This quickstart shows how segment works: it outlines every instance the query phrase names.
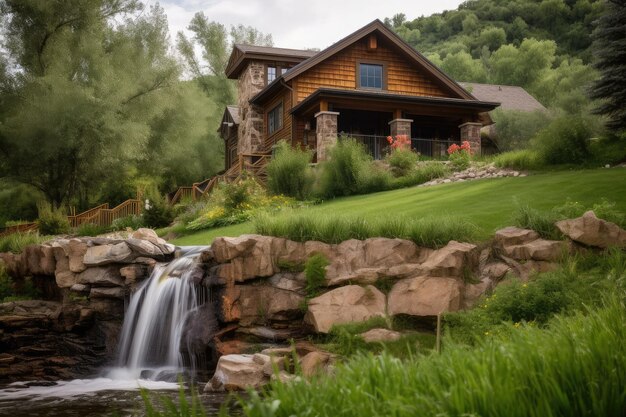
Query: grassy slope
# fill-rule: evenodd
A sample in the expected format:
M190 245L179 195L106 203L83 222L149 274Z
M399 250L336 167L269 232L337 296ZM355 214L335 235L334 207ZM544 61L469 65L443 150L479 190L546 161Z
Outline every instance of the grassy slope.
M590 206L604 198L616 202L620 210L626 211L626 169L622 168L549 172L522 178L506 178L447 184L430 187L404 189L339 199L306 209L315 212L334 214L346 213L365 216L392 216L401 215L421 217L449 214L457 214L468 219L480 227L482 237L486 238L496 229L510 224L516 201L541 209L547 209L563 203L569 198ZM208 230L176 239L172 242L179 245L209 244L216 236L235 236L245 233L254 233L254 226L250 223Z

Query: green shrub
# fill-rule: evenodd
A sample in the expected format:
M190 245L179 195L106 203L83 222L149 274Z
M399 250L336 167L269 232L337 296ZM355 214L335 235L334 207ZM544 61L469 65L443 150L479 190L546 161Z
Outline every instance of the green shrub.
M113 220L112 225L111 223L110 229L114 231L122 231L128 229L136 230L140 228L144 227L144 218L140 215L132 215L124 217Z
M541 169L544 165L544 163L538 152L528 149L522 150L506 152L495 156L493 160L496 166L503 168L507 168L521 170L534 170Z
M455 171L462 171L468 168L471 160L471 156L469 152L462 150L454 152L449 155L449 159Z
M297 149L294 148L285 141L281 141L278 145L275 153L267 167L268 178L267 183L268 188L273 194L278 195L282 194L300 200L306 200L310 195L313 182L313 175L309 166L311 160L311 156L310 152Z
M328 259L322 254L317 253L309 257L306 261L304 267L304 271L307 283L305 290L308 296L311 297L316 295L321 287L325 284L326 276L326 268L329 264Z
M590 151L592 155L592 160L599 165L603 166L607 164L612 165L618 164L626 161L626 133L624 133L620 136L616 135L609 135L591 140L589 146Z
M110 228L106 226L89 223L85 223L78 227L75 231L75 235L80 236L96 236L109 232Z
M50 239L46 236L42 236L37 232L27 232L25 233L15 233L5 236L0 237L0 252L4 252L21 253L26 246L34 244L39 244Z
M324 197L348 196L349 195L358 194L360 190L360 179L371 163L371 158L362 145L353 139L343 137L339 139L337 144L330 149L329 154L329 159L321 164L319 168L321 172L321 192Z
M450 173L450 169L444 164L440 162L434 162L430 163L422 163L415 169L414 169L404 177L394 178L389 188L394 189L408 187L425 183L434 179L444 177Z
M42 193L30 186L22 184L14 184L5 180L0 180L0 227L10 225L9 221L16 220L23 220L26 222L34 221L37 217L37 202L43 199Z
M532 142L533 148L537 150L542 160L549 164L579 164L585 162L590 159L590 155L589 141L593 134L589 126L584 119L579 116L565 116L554 120L545 128L539 132Z
M152 228L158 228L170 225L174 219L174 213L172 208L167 203L163 197L159 196L151 196L153 197L148 199L149 203L147 208L144 208L142 215L145 226Z
M392 187L393 178L390 172L374 162L370 162L362 170L359 175L357 189L358 189L357 194L366 194L388 190Z
M416 164L418 159L418 155L409 149L398 148L393 150L386 158L387 162L390 166L395 177L402 177L408 175L412 170L416 168Z
M56 209L46 202L40 202L38 205L38 218L37 222L40 233L47 235L55 235L69 233L70 229L70 223L63 209Z
M495 123L496 129L496 136L499 150L505 152L524 149L529 147L530 141L538 132L542 127L547 126L553 117L546 111L540 111L528 112L497 109L490 113Z

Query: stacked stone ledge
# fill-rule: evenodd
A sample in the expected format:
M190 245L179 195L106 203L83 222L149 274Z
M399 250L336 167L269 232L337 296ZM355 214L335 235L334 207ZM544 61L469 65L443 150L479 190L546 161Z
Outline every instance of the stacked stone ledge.
M161 239L151 229L139 229L128 239L85 238L57 239L41 245L28 245L21 254L1 253L0 259L9 274L17 282L27 277L31 277L43 300L18 301L0 304L0 381L69 379L92 374L113 359L124 314L124 300L140 281L148 277L152 269L158 261L172 260L175 247Z

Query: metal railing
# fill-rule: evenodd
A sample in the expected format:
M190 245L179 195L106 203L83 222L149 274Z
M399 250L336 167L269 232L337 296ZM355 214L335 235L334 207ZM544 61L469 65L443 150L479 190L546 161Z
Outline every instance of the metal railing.
M432 157L446 157L448 147L455 143L460 144L459 140L447 140L418 138L411 138L411 149L423 156ZM343 138L352 138L363 144L373 158L377 160L382 159L389 151L389 144L387 140L387 136L355 134L348 134Z
M421 155L429 157L447 157L447 150L450 145L455 144L460 144L459 140L443 140L435 139L415 138L411 138L411 148L417 152Z

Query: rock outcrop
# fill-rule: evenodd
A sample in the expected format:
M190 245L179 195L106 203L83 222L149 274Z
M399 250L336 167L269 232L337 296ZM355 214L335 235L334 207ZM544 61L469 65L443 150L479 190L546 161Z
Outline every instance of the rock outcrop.
M384 294L375 287L370 285L363 287L356 285L348 285L330 291L318 297L309 300L307 313L305 319L306 322L312 325L316 332L321 333L328 333L334 325L366 321L374 317L381 317L385 316L386 307L385 309L386 298Z
M27 246L21 254L1 253L0 259L9 274L19 284L28 276L45 301L20 301L0 304L0 382L35 379L70 379L91 374L111 360L116 348L124 313L124 300L140 281L148 277L157 260L168 260L173 257L174 247L161 239L151 229L140 229L129 239L84 238L58 239L39 245Z
M557 222L556 227L565 235L574 241L589 246L602 248L615 247L622 248L626 247L626 230L622 229L614 223L597 218L593 211L587 211L582 217Z

